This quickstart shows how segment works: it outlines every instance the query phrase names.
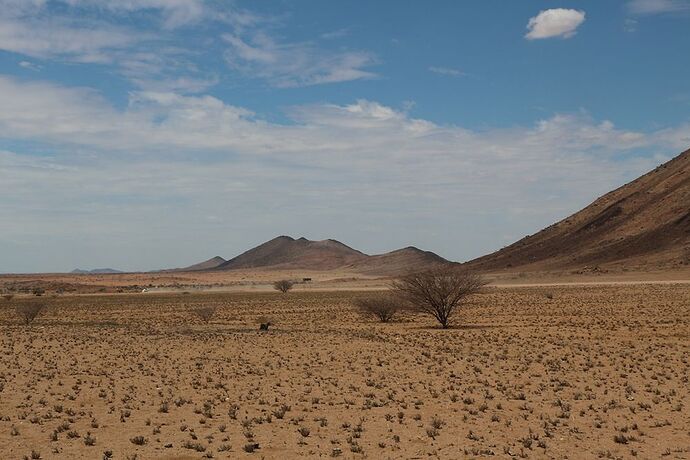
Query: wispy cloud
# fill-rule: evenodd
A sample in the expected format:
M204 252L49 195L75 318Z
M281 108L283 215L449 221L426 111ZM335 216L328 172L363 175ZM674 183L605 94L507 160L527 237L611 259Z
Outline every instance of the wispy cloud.
M556 8L541 11L538 15L530 19L527 26L528 32L525 36L528 40L551 38L555 37L566 38L570 38L576 34L576 30L585 20L585 12L571 9Z
M225 55L228 64L233 68L253 77L263 78L275 87L296 87L374 78L378 75L366 69L377 63L375 57L369 52L342 50L336 51L323 49L313 42L280 43L264 32L256 32L247 40L237 35L226 34L222 37L230 46Z
M430 72L442 75L449 76L457 77L466 76L466 73L458 69L446 67L431 66L428 69Z
M328 32L321 34L321 38L325 39L330 40L341 38L348 36L350 33L350 29L348 28L342 28L340 29Z
M21 240L27 228L37 233L49 227L52 239L71 238L75 231L98 244L98 237L125 232L121 222L155 221L167 229L161 247L193 228L174 224L182 213L188 222L205 222L206 216L243 216L241 226L277 231L266 219L297 227L308 223L323 229L323 217L337 196L339 213L328 218L330 225L349 225L340 218L368 220L365 226L384 218L381 209L395 209L404 198L407 217L390 214L403 225L414 225L421 229L460 225L467 216L483 216L489 207L494 215L510 216L513 234L571 212L594 196L639 174L659 160L626 154L641 150L674 154L690 141L690 126L680 126L651 134L618 129L612 122L597 120L585 113L557 114L527 126L476 131L458 126L436 124L374 101L360 100L347 105L321 104L294 107L288 112L289 124L270 123L251 111L210 96L188 96L158 92L133 92L127 107L118 110L93 90L37 82L25 84L2 76L0 80L0 137L50 146L51 157L5 153L0 160L0 194L6 198L0 205L0 232L8 239ZM222 218L216 223L219 239L235 223ZM513 213L526 203L539 212L526 216ZM476 254L476 243L461 249L464 254ZM220 201L218 196L233 196Z
M52 60L62 62L95 64L111 67L135 86L145 90L176 91L183 93L196 93L204 91L218 82L217 74L198 68L193 59L198 53L183 43L178 47L170 32L162 29L156 30L156 21L160 19L161 27L168 28L193 24L204 18L223 22L240 28L252 24L255 18L248 13L231 9L216 12L201 0L116 0L108 3L91 0L55 0L51 3L44 0L0 0L0 27L0 49L43 61ZM153 28L145 31L142 27L126 26L115 18L131 13L142 13L153 20ZM38 70L42 64L36 62L23 61L22 67Z
M205 4L204 0L109 0L106 2L99 0L58 0L72 7L90 8L117 13L126 13L146 11L161 13L164 26L168 28L173 28L198 22L210 13L209 9Z
M26 0L0 0L0 49L37 59L111 66L134 85L145 90L168 91L172 90L187 93L200 93L219 82L218 75L204 70L193 63L193 56L199 53L187 43L177 39L172 29L189 26L204 28L211 24L222 24L227 31L222 37L226 47L225 58L230 67L247 77L260 78L277 87L299 87L372 78L378 76L369 69L377 62L375 56L368 51L324 48L316 41L287 42L274 38L267 29L276 25L273 18L260 16L234 6L199 0L115 0L108 2L93 0ZM320 37L322 41L328 41L348 33L346 28ZM127 14L151 27L144 28L135 21L121 21Z
M641 15L679 12L684 11L690 11L690 0L632 0L628 3L628 7L632 13Z
M624 21L624 25L623 27L626 32L630 32L630 33L638 31L637 30L638 22L636 19L630 18L626 18Z
M61 19L55 18L48 20L41 18L30 18L4 17L0 14L0 49L37 58L55 58L72 60L78 62L107 63L112 61L111 51L128 47L137 41L139 34L135 32L100 24L91 27L77 26Z
M42 69L42 66L33 62L27 61L20 61L18 65L23 68L26 69L38 72Z

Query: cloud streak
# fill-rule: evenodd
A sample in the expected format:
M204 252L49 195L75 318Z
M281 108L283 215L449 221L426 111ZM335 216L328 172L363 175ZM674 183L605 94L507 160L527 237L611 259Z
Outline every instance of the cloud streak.
M446 76L459 77L466 76L465 73L458 69L446 67L431 66L428 69L430 72Z
M225 58L231 68L238 70L249 76L265 79L272 85L278 87L297 87L375 78L376 74L366 69L374 65L377 61L372 54L361 51L335 51L321 49L311 42L279 43L264 32L254 34L250 42L236 35L224 34L223 38L229 46L225 54Z
M628 7L632 13L642 15L657 14L690 11L690 1L686 0L633 0L628 3Z

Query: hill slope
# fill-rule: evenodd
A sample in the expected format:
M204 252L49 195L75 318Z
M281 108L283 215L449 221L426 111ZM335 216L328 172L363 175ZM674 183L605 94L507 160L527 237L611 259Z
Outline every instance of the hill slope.
M690 263L690 149L672 160L639 178L601 197L579 212L541 231L496 252L469 262L468 266L481 270L523 269L528 270L552 270L570 268L594 267L604 265L622 268L666 268Z
M217 267L221 265L227 261L220 256L216 256L212 258L202 262L180 269L176 269L176 271L198 271L212 269Z

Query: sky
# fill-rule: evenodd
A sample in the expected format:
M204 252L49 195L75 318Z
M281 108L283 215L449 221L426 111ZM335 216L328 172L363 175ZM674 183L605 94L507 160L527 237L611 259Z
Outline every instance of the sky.
M370 254L413 245L460 262L494 251L563 218L690 147L690 0L532 1L273 0L269 1L165 0L0 0L0 272L46 272L108 267L126 270L147 270L185 266L218 255L229 258L280 234L317 239L334 238Z

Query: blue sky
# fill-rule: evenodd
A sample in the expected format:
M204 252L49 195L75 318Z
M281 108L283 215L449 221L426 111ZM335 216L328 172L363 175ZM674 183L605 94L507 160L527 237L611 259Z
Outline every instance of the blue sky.
M337 239L372 254L414 244L460 262L495 250L572 213L597 197L690 147L690 33L690 0L576 1L437 1L433 2L149 0L0 0L0 272L58 271L103 266L139 270L186 265L214 255L229 257L278 234Z

